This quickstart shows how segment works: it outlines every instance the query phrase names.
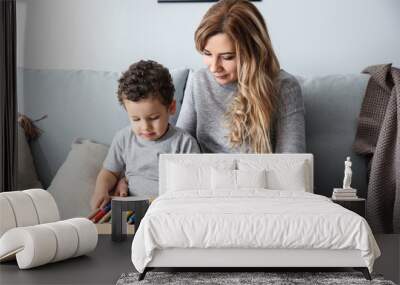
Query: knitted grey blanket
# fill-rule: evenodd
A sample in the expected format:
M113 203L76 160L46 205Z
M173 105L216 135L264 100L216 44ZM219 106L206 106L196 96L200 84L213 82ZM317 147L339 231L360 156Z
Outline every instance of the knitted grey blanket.
M355 152L365 156L369 159L369 177L367 201L367 219L373 231L381 233L400 233L400 137L400 69L394 68L390 64L367 67L363 72L371 75L366 91L359 116L359 122L353 149Z

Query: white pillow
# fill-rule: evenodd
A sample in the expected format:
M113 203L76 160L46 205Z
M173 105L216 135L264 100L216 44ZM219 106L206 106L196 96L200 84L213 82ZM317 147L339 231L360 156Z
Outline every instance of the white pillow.
M205 162L199 162L193 163L189 160L181 159L169 160L167 164L166 190L169 191L201 190L211 190L211 168L231 170L235 168L235 160L227 160L213 161L212 164Z
M211 189L214 190L224 189L225 190L236 190L236 170L222 169L218 169L212 168L211 171Z
M267 182L267 188L273 190L303 191L305 192L309 187L308 175L309 171L305 160L281 160L277 159L271 160L254 159L252 160L244 159L240 159L238 162L238 168L241 170L266 170Z
M209 167L189 166L184 165L171 162L168 169L169 176L167 181L169 182L167 187L168 191L181 191L199 189L210 189L210 184L209 173L210 169Z
M212 168L211 172L212 182L211 186L212 190L239 190L243 188L267 188L267 181L266 170L240 170L218 169Z
M77 139L71 146L71 150L64 162L57 172L48 189L53 196L58 206L62 220L80 216L87 217L90 213L90 200L95 187L96 178L101 168L108 151L108 146L92 142L88 140Z
M236 175L237 187L238 189L243 188L267 188L267 171L264 169L260 170L236 170Z

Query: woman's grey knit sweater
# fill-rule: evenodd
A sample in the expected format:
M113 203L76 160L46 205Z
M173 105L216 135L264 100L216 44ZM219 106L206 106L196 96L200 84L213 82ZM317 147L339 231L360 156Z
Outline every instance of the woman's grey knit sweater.
M229 130L226 123L226 114L237 89L237 83L221 85L216 82L214 77L205 67L195 72L189 77L185 92L184 98L177 123L177 126L187 131L196 138L202 151L206 153L231 153L242 152L244 148L246 153L249 148L245 147L241 149L235 149L230 147L228 134ZM303 99L300 86L296 78L285 71L281 70L280 75L280 92L279 109L272 128L272 140L273 148L275 153L305 153L305 115Z

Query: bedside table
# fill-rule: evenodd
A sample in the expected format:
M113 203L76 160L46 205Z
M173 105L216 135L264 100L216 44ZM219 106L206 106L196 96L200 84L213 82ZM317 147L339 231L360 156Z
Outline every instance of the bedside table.
M362 198L346 199L334 199L330 198L333 202L338 204L345 208L350 210L365 218L366 210L366 199Z

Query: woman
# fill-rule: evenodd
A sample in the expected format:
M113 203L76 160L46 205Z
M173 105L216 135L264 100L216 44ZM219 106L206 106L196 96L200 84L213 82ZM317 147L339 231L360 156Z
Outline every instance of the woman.
M187 88L177 125L196 137L203 152L219 153L242 152L256 153L289 152L305 153L304 107L300 87L296 79L291 75L280 69L278 60L273 50L264 19L256 7L248 1L242 0L222 0L211 7L205 15L195 33L195 41L197 50L203 55L204 62L208 67L195 72Z

